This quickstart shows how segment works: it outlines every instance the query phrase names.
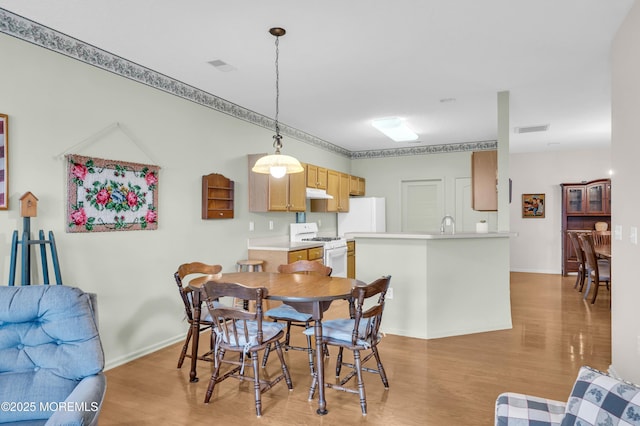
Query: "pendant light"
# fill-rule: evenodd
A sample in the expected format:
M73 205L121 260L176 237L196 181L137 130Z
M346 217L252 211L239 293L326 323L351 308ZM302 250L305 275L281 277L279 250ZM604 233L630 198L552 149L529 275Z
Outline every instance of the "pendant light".
M286 31L282 28L275 27L268 30L276 39L275 43L276 49L276 59L275 63L276 75L276 102L275 129L276 133L273 137L274 141L272 146L276 149L274 154L261 157L255 164L252 169L253 172L265 174L270 174L275 178L281 178L287 174L299 173L305 170L298 160L290 156L281 154L280 150L282 146L278 117L279 117L279 70L278 66L279 54L279 37L285 35Z

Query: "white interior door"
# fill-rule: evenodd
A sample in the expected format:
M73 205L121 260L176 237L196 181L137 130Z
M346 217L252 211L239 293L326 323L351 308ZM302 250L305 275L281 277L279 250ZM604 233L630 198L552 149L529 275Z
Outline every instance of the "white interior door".
M403 232L432 232L439 231L441 219L444 215L444 206L443 183L442 179L430 179L428 180L410 180L401 182L402 218L401 228Z

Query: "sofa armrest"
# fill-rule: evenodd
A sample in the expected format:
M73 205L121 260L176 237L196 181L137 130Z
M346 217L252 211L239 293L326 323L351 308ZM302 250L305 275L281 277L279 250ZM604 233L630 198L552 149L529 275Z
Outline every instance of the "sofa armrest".
M554 426L559 426L564 418L566 403L559 401L541 398L529 395L507 392L498 396L495 406L495 426L525 426L530 424Z
M95 375L86 377L81 381L63 403L58 404L58 408L44 426L63 425L74 426L97 425L99 416L106 390L106 378L103 372Z

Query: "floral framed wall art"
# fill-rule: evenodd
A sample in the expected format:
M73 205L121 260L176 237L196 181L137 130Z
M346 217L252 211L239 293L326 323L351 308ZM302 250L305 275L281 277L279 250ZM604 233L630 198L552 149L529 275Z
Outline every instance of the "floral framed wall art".
M8 116L4 114L0 114L0 210L8 210Z
M136 230L157 230L158 218L158 166L87 157L76 155L67 155L67 186L68 190L67 211L67 232L94 232Z
M522 218L544 218L546 205L545 194L522 194Z

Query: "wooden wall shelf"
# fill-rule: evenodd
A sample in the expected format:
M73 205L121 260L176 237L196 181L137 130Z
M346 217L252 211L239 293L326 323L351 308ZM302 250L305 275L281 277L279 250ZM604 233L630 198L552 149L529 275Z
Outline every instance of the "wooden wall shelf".
M234 182L220 174L210 174L202 177L202 219L228 219L234 217Z

